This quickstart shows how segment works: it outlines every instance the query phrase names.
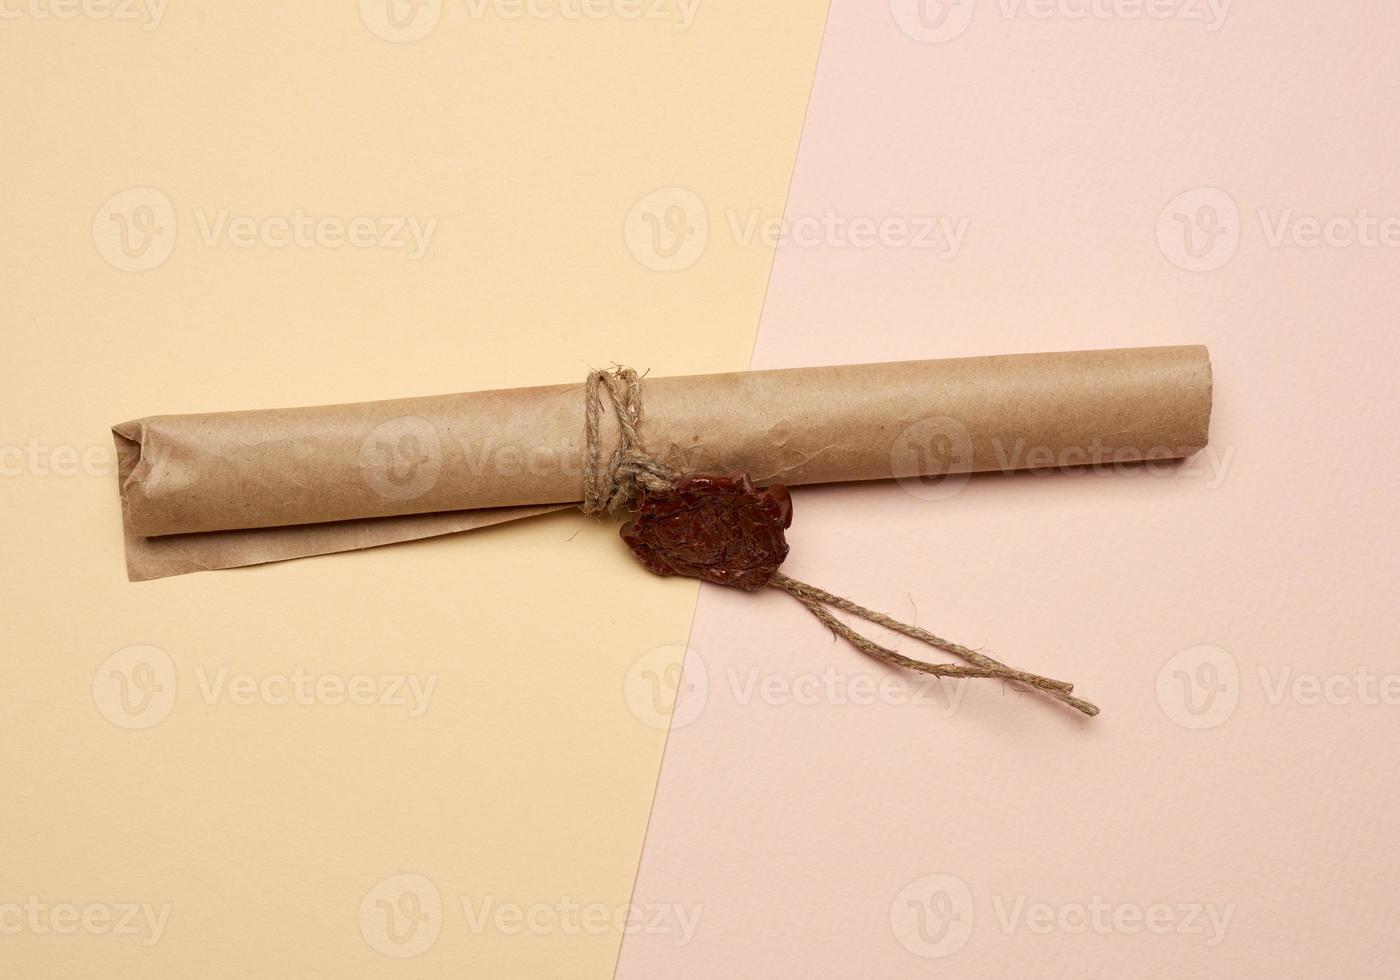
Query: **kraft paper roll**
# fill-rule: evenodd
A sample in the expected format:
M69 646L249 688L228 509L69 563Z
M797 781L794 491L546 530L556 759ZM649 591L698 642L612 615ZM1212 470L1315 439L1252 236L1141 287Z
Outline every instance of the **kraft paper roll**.
M584 401L582 380L569 384L306 408L149 417L114 426L130 576L138 579L347 550L452 532L537 514L581 500ZM1211 403L1211 370L1205 347L1187 346L980 357L645 379L643 434L649 450L691 472L747 471L757 483L807 484L1183 458L1206 445ZM605 446L615 437L615 420L604 416Z

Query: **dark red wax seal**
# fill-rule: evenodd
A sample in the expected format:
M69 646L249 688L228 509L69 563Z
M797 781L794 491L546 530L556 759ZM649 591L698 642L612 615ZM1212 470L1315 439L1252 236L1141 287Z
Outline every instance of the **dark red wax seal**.
M789 553L783 530L790 526L792 513L790 494L781 483L756 490L746 473L724 476L694 475L681 478L670 491L643 492L634 518L621 529L621 537L647 568L658 575L681 575L751 591L766 586Z

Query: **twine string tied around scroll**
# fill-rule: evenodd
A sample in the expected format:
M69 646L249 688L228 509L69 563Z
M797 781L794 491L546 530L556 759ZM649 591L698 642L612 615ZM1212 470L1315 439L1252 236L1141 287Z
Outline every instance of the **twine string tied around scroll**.
M767 584L792 596L834 634L866 655L893 666L940 677L961 678L994 678L1051 697L1089 716L1098 715L1099 707L1074 695L1072 684L1011 667L982 652L947 640L917 626L910 625L777 571ZM580 509L591 515L611 514L634 506L644 491L660 494L672 489L683 473L647 451L640 434L642 419L641 377L632 369L616 365L612 370L594 370L588 375L585 393L585 436L584 499ZM866 637L836 616L833 608L963 659L964 664L932 663L905 656ZM601 417L604 391L618 424L619 438L604 467Z
M641 378L635 370L618 366L611 371L597 370L590 372L586 385L586 458L584 470L584 500L581 509L587 514L611 514L630 506L643 489L660 492L670 489L680 473L646 451L639 433L642 417ZM599 482L602 449L601 422L602 400L600 389L606 391L619 427L619 439Z

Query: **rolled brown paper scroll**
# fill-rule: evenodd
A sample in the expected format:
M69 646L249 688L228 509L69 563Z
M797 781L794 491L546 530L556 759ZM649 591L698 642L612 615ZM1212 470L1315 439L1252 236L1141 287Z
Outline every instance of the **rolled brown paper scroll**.
M130 577L136 580L359 548L459 531L537 514L580 501L583 464L583 382L558 385L308 408L151 417L115 425ZM747 471L759 485L775 481L791 485L1186 457L1206 445L1211 403L1211 372L1206 348L1193 346L980 357L645 379L646 446L688 472ZM616 421L603 417L605 445L614 436Z

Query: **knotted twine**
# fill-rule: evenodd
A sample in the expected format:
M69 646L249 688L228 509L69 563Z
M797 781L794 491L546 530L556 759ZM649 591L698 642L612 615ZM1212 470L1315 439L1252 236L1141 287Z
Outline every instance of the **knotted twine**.
M907 624L777 571L768 584L791 595L830 630L861 652L884 663L938 677L961 678L995 678L1045 694L1091 717L1099 713L1099 707L1072 694L1073 684L1010 667L984 653L947 640L917 626ZM644 490L659 494L672 489L682 473L647 451L640 435L642 416L641 376L631 368L617 366L611 370L593 370L587 377L585 396L586 457L582 511L589 515L608 515L634 506ZM932 663L905 656L864 636L831 613L834 608L961 658L966 664ZM619 437L605 468L602 464L601 414L604 390L619 425Z

